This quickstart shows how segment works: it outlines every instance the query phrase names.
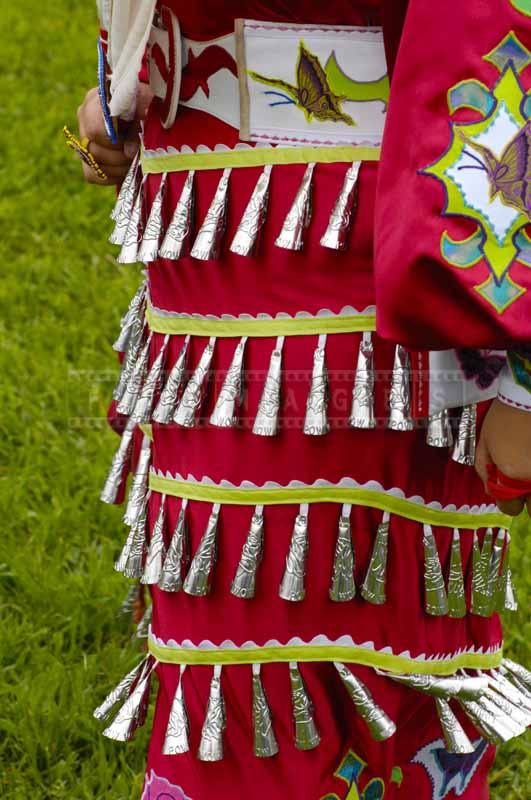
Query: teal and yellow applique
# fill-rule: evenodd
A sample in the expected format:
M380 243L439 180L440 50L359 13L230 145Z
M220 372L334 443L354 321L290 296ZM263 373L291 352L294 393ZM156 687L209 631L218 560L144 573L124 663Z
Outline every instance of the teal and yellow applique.
M346 794L339 795L335 793L326 795L320 800L383 800L385 793L385 782L380 778L373 778L366 783L362 790L360 777L368 764L350 749L335 773L335 777L347 784ZM402 770L398 767L394 767L391 776L391 782L399 785L402 781Z
M498 70L500 75L492 90L478 80L465 80L448 91L448 107L451 115L463 108L473 109L480 117L480 121L463 123L451 122L451 142L446 152L434 163L420 172L437 178L445 187L446 201L443 214L467 217L477 224L476 231L464 240L455 241L446 230L441 237L441 251L444 259L454 267L466 269L484 260L489 270L489 278L474 288L500 314L525 293L525 289L516 283L509 273L515 262L531 267L531 243L525 231L531 217L531 95L524 90L521 81L521 72L531 64L531 54L512 32L484 58Z
M522 352L508 351L507 356L508 361L515 383L531 393L531 347Z

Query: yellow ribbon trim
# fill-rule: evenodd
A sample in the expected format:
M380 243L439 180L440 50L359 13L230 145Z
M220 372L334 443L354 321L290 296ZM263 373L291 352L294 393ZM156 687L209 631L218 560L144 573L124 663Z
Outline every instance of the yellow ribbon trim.
M149 652L161 663L196 665L215 665L222 664L237 665L258 663L299 662L330 662L335 661L358 664L397 673L440 675L449 675L460 669L477 669L488 670L500 666L503 656L503 649L487 654L476 653L472 654L461 653L449 658L426 661L418 661L398 655L375 651L360 647L337 646L333 645L315 646L282 646L250 648L203 650L181 649L160 645L149 638L148 645Z
M140 156L143 174L154 174L192 170L205 170L264 166L269 164L278 165L317 163L331 163L361 161L377 161L380 157L380 147L334 146L329 147L287 147L253 148L241 150L219 151L200 153L171 154L146 157L144 150Z
M372 331L376 331L376 322L375 315L365 314L346 316L275 319L239 319L231 320L198 318L193 316L182 318L157 314L149 305L146 311L146 318L151 332L166 334L186 334L209 337L239 337L243 336L258 337L292 336L329 333L346 333Z
M417 522L438 526L474 530L487 527L509 528L512 519L499 512L478 514L463 512L456 512L433 509L408 500L388 495L381 491L360 488L338 487L318 487L312 486L250 489L242 488L228 488L176 480L151 473L149 479L149 486L153 491L183 499L214 503L238 505L276 505L310 503L330 503L361 505L389 512Z

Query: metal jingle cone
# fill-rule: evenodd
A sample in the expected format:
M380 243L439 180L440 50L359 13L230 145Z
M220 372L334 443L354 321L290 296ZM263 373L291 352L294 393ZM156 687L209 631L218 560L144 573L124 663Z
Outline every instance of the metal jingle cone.
M231 252L245 256L252 255L256 248L260 233L267 215L270 177L273 165L268 164L264 168L256 184L237 229L230 247Z
M351 505L344 504L339 520L331 585L329 591L330 599L335 602L347 602L355 597L356 589L354 575L355 560L350 519Z
M530 717L528 713L521 703L514 704L510 699L504 696L502 692L497 691L497 688L492 681L490 686L486 691L482 700L487 700L499 709L502 713L510 718L516 727L519 727L521 733L525 732L530 723Z
M210 693L197 756L199 760L211 762L223 760L223 734L226 727L226 717L225 706L221 686L221 665L215 665L210 689Z
M353 162L347 171L342 188L331 213L327 228L320 241L321 246L336 250L344 250L347 246L347 240L352 220L352 213L354 205L355 193L361 162Z
M358 712L367 724L372 737L376 741L384 741L393 736L396 731L396 725L387 715L375 702L371 694L365 685L342 663L334 662L334 666L338 672L345 687Z
M217 531L220 508L220 504L215 504L212 509L206 528L195 554L184 582L183 587L184 592L192 596L206 596L210 591L211 585L212 573L216 557L217 541Z
M282 365L282 350L284 341L284 337L278 337L276 343L275 348L271 355L269 367L256 416L253 425L253 434L263 436L275 436L278 430L278 421L280 405Z
M531 693L531 672L522 665L508 658L504 658L502 662L505 668L509 670L517 679L523 683L527 691Z
M126 543L127 551L123 551L115 565L116 570L121 565L121 571L125 577L137 579L141 578L143 571L143 562L147 547L146 536L148 507L150 492L148 491L144 500L143 506L139 515L131 530L132 537L130 547L128 547L129 539ZM122 563L122 553L124 558Z
M176 423L184 427L194 427L196 420L196 414L200 411L202 404L210 372L210 367L214 353L215 343L215 337L211 337L205 348L196 368L185 388L180 401L173 418Z
M531 716L531 696L509 680L500 668L492 671L489 677L498 691L519 707L523 707Z
M120 618L128 619L134 622L134 617L139 600L139 592L141 588L139 582L135 581L130 586L125 597L121 604L120 608L117 615Z
M487 569L487 591L488 603L485 609L489 616L493 614L495 609L496 595L495 597L496 590L500 577L500 568L501 570L505 538L505 531L500 529L493 544L491 557Z
M165 514L166 496L162 494L160 506L152 532L143 574L141 580L142 584L153 585L158 583L161 577L165 554L164 532L165 526Z
M166 184L167 173L163 173L160 184L152 205L139 250L137 260L143 263L153 262L157 258L163 225L162 212L163 202Z
M148 488L148 481L151 458L151 439L146 435L144 435L137 464L136 471L133 478L124 515L124 523L132 527L138 519L143 507Z
M503 699L498 696L495 703L491 698L488 692L477 701L479 705L492 715L495 722L496 729L509 732L509 740L524 733L527 726L522 724L516 719L516 715L512 711L509 714L504 706Z
M187 535L185 516L187 501L185 498L182 503L177 522L164 562L160 579L158 584L160 589L167 592L177 592L181 591L183 582L182 573L185 556Z
M190 337L188 334L185 338L182 348L163 388L158 402L152 416L152 420L160 424L167 424L171 422L179 400L179 394L185 377L186 369L186 360Z
M448 584L448 615L453 618L463 618L467 612L464 580L462 562L460 536L459 532L456 528L453 533Z
M307 400L305 417L303 430L306 435L319 436L328 433L330 429L327 414L327 408L329 396L328 383L328 375L325 360L326 335L321 335L316 349L314 353L313 368L310 388Z
M122 434L118 448L113 458L109 472L100 496L101 501L108 504L114 504L124 481L127 477L127 468L130 461L132 450L134 428L134 424L129 420Z
M526 700L527 704L531 703L531 691L526 686L525 682L514 673L507 668L504 663L505 659L504 659L498 669L498 673L508 680L522 695Z
M127 311L121 322L120 329L120 334L112 346L115 351L121 353L126 351L130 339L136 327L142 329L144 322L144 308L146 296L146 283L144 280L137 290L131 301Z
M139 159L135 158L121 188L116 206L113 214L115 214L115 225L108 241L112 244L122 246L125 240L132 212L135 204L135 200L139 192L142 181L138 160Z
M506 530L505 535L505 544L500 573L495 589L494 598L494 609L499 612L505 611L505 605L507 585L509 567L510 539L508 532Z
M473 466L475 461L476 439L477 413L476 405L468 405L463 408L459 424L457 437L452 455L453 460L463 465Z
M271 757L279 752L279 747L274 733L271 713L260 675L261 669L260 664L253 664L252 669L252 706L254 741L254 755L260 758L266 758Z
M491 598L489 594L489 575L493 549L493 532L490 527L486 532L483 540L483 544L480 551L478 542L473 552L472 602L472 613L481 616L486 617L490 616ZM474 549L476 544L477 539L474 539ZM478 559L478 551L480 555Z
M142 215L144 178L138 190L132 210L120 253L117 258L117 262L121 264L132 264L136 263L140 243L142 239Z
M164 755L175 755L189 752L189 721L183 694L183 677L187 666L183 664L180 668L179 680L174 697L171 708L162 751Z
M142 345L144 324L143 322L138 326L133 329L129 338L120 371L119 377L115 388L113 391L113 399L120 403L122 399L128 384L135 369L141 350Z
M150 626L152 621L153 611L153 605L149 605L146 609L140 621L137 626L136 633L136 639L147 639L149 635Z
M434 447L447 448L453 445L453 434L450 417L448 409L443 409L429 416L427 434L426 440L428 445Z
M423 529L424 563L425 593L425 609L427 613L433 616L443 616L447 614L449 609L448 602L444 580L436 542L432 529L430 525L424 524Z
M305 576L309 542L308 541L308 504L301 504L299 513L296 518L293 530L284 573L279 590L279 595L282 599L293 602L303 601L305 594Z
M475 749L451 708L447 701L436 696L435 701L438 716L448 752L462 755L474 752Z
M232 168L226 168L223 172L210 207L195 239L190 255L194 258L200 260L218 259L220 251L221 243L226 227L226 216L228 196L229 180Z
M301 183L289 212L286 217L279 235L275 242L275 246L285 249L297 251L302 249L305 230L309 226L312 214L311 192L312 186L312 180L315 163L309 163L306 169Z
M374 357L372 338L370 332L365 332L362 337L359 348L355 379L353 388L351 412L349 421L350 427L362 429L372 429L376 427L376 422L374 414L374 388L375 384Z
M190 170L187 176L173 215L171 222L167 230L161 247L159 251L159 257L171 260L177 260L189 254L194 212L194 170Z
M411 375L409 354L403 346L397 345L395 349L395 353L389 400L389 411L388 428L393 430L402 431L411 431L415 427L411 415L411 396L410 381Z
M257 506L252 517L249 531L243 547L240 559L231 587L231 594L242 599L250 599L255 596L257 571L262 557L263 550L264 526L263 507Z
M139 163L139 152L134 157L127 174L120 188L116 202L110 215L110 217L114 222L119 218L126 202L129 203L129 212L134 199L133 188Z
M152 410L156 391L161 379L169 339L169 335L166 335L162 345L146 377L146 379L137 399L133 410L131 414L131 419L138 424L145 424L151 422Z
M154 662L148 669L144 669L144 673L139 679L135 687L119 711L112 723L103 731L103 735L108 738L118 741L124 742L132 739L139 723L139 719L142 715L141 711L149 696L152 673L156 662Z
M366 601L371 603L380 605L386 603L386 580L389 532L389 524L390 516L388 512L384 512L382 521L378 526L370 562L361 590L361 594Z
M518 602L515 593L514 587L512 581L512 575L510 566L507 571L506 586L505 609L511 611L516 611L518 608Z
M496 723L495 719L482 707L476 701L460 701L460 704L468 717L484 738L492 744L496 745L500 745L512 738L504 728L500 728Z
M234 427L238 424L238 412L243 402L244 382L244 361L245 347L248 337L243 336L237 346L231 363L225 378L209 422L214 426L223 428Z
M308 750L313 749L319 745L321 739L314 720L313 711L313 705L310 699L304 682L297 663L293 662L289 665L292 699L293 714L295 726L295 744L298 750Z
M472 677L466 675L455 675L443 677L419 674L398 674L394 673L387 676L394 681L400 683L418 691L443 699L456 698L464 700L478 700L488 687L488 679L482 676Z
M137 359L126 386L121 399L117 405L117 412L127 416L131 414L135 405L146 375L152 336L150 333Z
M108 694L100 705L94 710L93 714L94 718L100 721L104 721L109 718L111 711L118 702L125 700L131 687L142 671L149 657L146 657L122 679L114 689Z
M123 547L117 560L114 565L114 569L119 573L123 573L126 567L128 561L132 553L136 535L135 527L131 527Z

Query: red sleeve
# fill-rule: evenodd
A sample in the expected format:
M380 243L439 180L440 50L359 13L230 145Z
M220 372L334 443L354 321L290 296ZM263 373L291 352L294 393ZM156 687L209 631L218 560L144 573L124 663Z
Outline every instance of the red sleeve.
M531 6L528 0L470 0L460 3L434 3L427 0L410 0L392 74L391 92L377 194L375 258L378 326L382 336L415 348L479 347L516 348L531 341L531 229L529 225L531 204L531 100L526 96L531 87Z

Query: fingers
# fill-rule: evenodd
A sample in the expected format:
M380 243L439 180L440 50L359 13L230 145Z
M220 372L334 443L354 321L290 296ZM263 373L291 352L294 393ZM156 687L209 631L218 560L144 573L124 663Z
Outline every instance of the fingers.
M526 497L515 498L517 499L505 500L497 500L497 505L500 510L504 513L510 516L518 516L522 511L524 507L526 501ZM531 498L527 498L528 505L531 501Z
M130 160L122 149L118 150L101 145L93 141L90 140L88 148L91 153L102 168L109 167L118 167L116 168L124 167L129 168ZM109 170L105 169L103 170L107 172Z
M91 184L104 186L113 185L119 185L123 180L124 175L116 176L107 175L109 173L105 170L108 178L104 179L100 178L89 166L83 163L82 166L83 172L83 176L86 182Z
M477 473L485 486L486 486L488 478L488 466L491 462L491 460L486 441L486 437L482 433L476 449L475 462L475 468Z

